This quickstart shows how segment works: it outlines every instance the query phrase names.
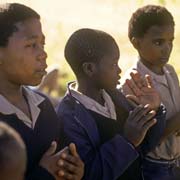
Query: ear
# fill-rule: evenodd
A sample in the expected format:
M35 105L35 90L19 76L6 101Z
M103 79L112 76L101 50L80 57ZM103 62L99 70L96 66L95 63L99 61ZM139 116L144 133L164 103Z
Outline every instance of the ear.
M87 76L91 77L93 74L94 76L94 74L96 71L96 67L95 63L91 62L86 62L82 64L83 71Z
M131 40L132 45L133 43L134 48L136 48L138 50L140 47L139 39L135 37L132 37Z

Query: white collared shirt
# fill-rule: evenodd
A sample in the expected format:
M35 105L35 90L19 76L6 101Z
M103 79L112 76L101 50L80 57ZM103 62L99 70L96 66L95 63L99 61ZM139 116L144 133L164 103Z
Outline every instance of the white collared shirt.
M149 69L140 61L138 61L133 67L128 70L122 79L121 84L121 85L123 89L123 93L126 95L129 93L131 94L126 87L125 83L124 85L125 79L129 79L130 75L128 74L134 70L138 71L142 76L148 74L151 76L153 84L156 90L159 92L162 102L165 106L167 110L166 119L167 120L173 116L178 112L180 112L180 92L179 81L176 73L173 67L172 66L167 64L163 67L164 75L158 75L153 72ZM156 147L154 151L148 153L148 157L149 156L155 159L163 159L168 160L175 159L179 157L180 157L180 136L176 136L176 134L171 134L173 135L168 136L166 140L162 142L159 146Z
M100 114L108 118L110 118L116 120L116 113L114 104L111 98L105 90L102 90L102 96L105 102L104 106L98 103L98 102L91 98L87 96L76 90L78 88L75 88L76 83L72 83L69 88L70 90L71 95L76 99L88 109Z
M33 129L37 120L38 117L40 113L40 108L38 106L45 98L35 93L31 90L28 88L23 87L24 89L25 95L27 99L29 106L32 120L23 112L18 108L7 100L4 96L0 94L0 113L4 114L5 115L16 114L18 118L24 122L27 126Z

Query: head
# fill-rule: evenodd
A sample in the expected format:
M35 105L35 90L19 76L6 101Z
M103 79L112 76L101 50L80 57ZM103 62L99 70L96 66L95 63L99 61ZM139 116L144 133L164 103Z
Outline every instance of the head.
M82 79L94 86L100 89L108 89L115 88L117 84L120 77L119 75L121 71L118 65L119 55L119 50L118 46L113 37L106 33L105 32L93 29L80 29L72 34L66 44L65 49L65 57L76 76L78 81Z
M47 55L44 49L45 38L42 32L39 14L32 9L22 4L13 3L11 4L0 5L0 35L1 33L0 40L0 71L1 81L12 83L16 85L37 85L40 83L43 76L46 72L45 73L46 66L47 68L46 61Z
M1 180L23 180L24 178L26 163L26 151L25 146L21 138L17 132L9 126L4 123L0 122L0 168L0 174Z
M156 66L161 68L168 62L173 45L174 33L174 28L175 24L173 18L173 17L169 11L164 7L155 5L148 5L138 9L133 13L129 23L128 35L131 42L138 52L141 60L143 61L145 65L152 67Z

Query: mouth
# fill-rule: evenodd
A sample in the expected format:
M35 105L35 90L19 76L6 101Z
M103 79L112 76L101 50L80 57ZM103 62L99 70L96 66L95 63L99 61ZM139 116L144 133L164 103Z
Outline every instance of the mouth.
M38 74L41 76L43 76L47 74L47 71L44 69L40 70L38 70L37 73Z
M164 58L160 58L161 62L168 62L169 61L169 57L162 57Z
M117 81L118 86L120 83L121 76L118 76Z

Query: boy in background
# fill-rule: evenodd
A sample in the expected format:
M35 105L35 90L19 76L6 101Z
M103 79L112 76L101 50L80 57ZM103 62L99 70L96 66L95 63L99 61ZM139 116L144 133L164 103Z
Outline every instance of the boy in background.
M129 22L129 30L128 34L130 41L138 52L139 58L135 65L131 68L130 68L122 79L121 84L122 92L126 95L130 95L135 94L133 88L129 88L127 79L128 79L131 72L137 72L144 76L147 74L151 76L153 85L155 89L159 92L162 102L165 106L167 110L166 123L167 129L165 129L168 133L163 141L152 151L147 154L144 159L143 166L144 175L145 179L152 180L158 180L171 179L175 178L173 174L173 169L176 165L176 161L180 156L180 136L177 136L176 132L179 128L180 106L180 91L178 78L176 73L174 69L171 65L167 64L173 47L174 33L174 25L175 25L173 17L169 11L164 7L153 5L148 5L143 7L136 10L133 14ZM140 90L144 87L140 86L138 87Z

